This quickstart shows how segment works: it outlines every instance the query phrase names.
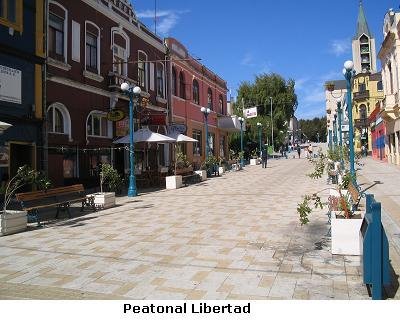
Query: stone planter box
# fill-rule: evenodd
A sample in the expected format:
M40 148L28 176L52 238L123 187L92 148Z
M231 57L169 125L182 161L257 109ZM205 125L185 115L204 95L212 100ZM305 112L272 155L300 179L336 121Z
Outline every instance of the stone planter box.
M359 233L363 218L364 214L363 212L356 212L354 217L350 219L343 218L336 215L342 212L332 212L331 223L331 242L332 254L347 255L361 255L360 238Z
M198 170L194 172L199 175L200 175L201 179L201 181L203 181L207 180L207 171L205 170Z
M166 189L177 189L182 187L182 177L181 175L178 175L174 176L167 176L166 179Z
M219 175L221 175L225 172L225 168L221 166L218 167Z
M96 208L104 209L109 208L115 206L115 194L116 193L112 192L99 193L101 192L97 193L91 194L91 196L94 196L94 201Z
M250 160L250 165L259 165L260 164L260 160L257 158L253 158L251 159Z
M1 212L0 217L0 236L13 234L19 232L23 231L27 229L27 212L25 211L21 211L7 210L6 214L3 214L3 212Z

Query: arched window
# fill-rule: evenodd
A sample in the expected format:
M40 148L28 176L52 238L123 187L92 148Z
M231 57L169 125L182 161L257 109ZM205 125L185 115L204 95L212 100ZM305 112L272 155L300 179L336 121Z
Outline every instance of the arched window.
M85 64L86 70L93 72L100 75L100 29L97 25L89 21L85 21L85 27L86 31L85 34L86 40L85 53L86 51L85 60Z
M177 96L177 92L176 81L177 81L176 72L175 68L172 68L172 78L171 89L172 95Z
M67 9L60 4L54 1L49 0L49 11L48 34L48 53L50 57L59 61L67 63L67 44L68 22L68 13Z
M382 91L383 89L383 85L382 81L378 81L377 85L377 89L378 91Z
M367 112L366 107L363 103L359 108L360 119L366 119L367 117Z
M164 92L164 65L161 63L157 63L157 74L156 72L157 78L157 96L163 98L165 97Z
M128 70L128 65L126 62L128 59L129 54L130 46L129 38L123 30L115 27L111 29L112 39L113 61L113 72L119 75L127 76Z
M87 136L107 137L111 137L112 131L112 124L111 122L107 120L107 114L103 112L99 111L93 111L88 115L87 122Z
M222 104L224 104L222 95L220 95L219 98L219 110L220 114L224 114L224 107L223 109L224 105Z
M48 130L51 133L64 134L71 135L71 122L69 113L66 107L62 104L57 102L50 105L47 110Z
M147 82L148 84L147 78L148 80L147 73L147 55L145 52L141 51L139 51L138 54L138 85L143 89L146 91L147 91Z
M199 100L199 85L197 80L195 78L193 81L193 101L194 103L199 105L200 101Z
M184 76L182 70L179 75L179 95L182 99L186 99L186 94L185 81Z
M213 109L213 96L211 88L208 88L207 95L207 105L212 111Z

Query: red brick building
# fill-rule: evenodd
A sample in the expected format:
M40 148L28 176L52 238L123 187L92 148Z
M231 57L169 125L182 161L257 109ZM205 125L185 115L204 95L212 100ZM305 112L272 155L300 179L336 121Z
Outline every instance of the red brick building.
M142 96L148 99L148 104L135 113L136 126L147 125L155 131L165 132L167 105L166 69L165 58L166 49L162 41L138 21L129 0L49 0L48 11L48 26L47 103L46 118L47 120L49 175L55 186L72 183L78 181L86 183L87 187L98 185L97 171L99 163L110 162L121 172L125 172L129 166L127 152L122 148L116 150L111 141L128 133L128 99L120 90L120 85L123 81L142 88ZM122 110L127 117L115 123L107 119L108 112L114 109ZM136 156L139 164L142 156L139 145ZM158 151L164 155L164 150Z
M217 157L228 158L228 131L237 129L227 126L223 126L223 119L228 119L233 124L231 117L227 113L227 82L203 65L189 54L187 49L179 42L173 38L166 38L165 42L170 54L171 63L169 67L170 95L171 93L171 125L177 125L185 131L185 134L198 140L200 142L186 145L185 152L189 161L199 166L205 160L205 148L206 144L204 115L201 111L201 107L207 107L211 109L208 119L209 145L209 153Z

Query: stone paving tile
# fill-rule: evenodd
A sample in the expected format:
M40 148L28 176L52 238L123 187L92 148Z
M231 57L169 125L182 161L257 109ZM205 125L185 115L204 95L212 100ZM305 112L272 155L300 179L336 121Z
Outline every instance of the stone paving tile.
M257 299L368 299L368 292L362 283L359 257L333 256L330 252L327 219L324 211L315 211L308 226L300 226L296 209L301 196L326 186L324 180L312 181L302 175L310 171L310 164L304 159L272 161L273 166L265 170L255 166L247 166L244 171L227 174L220 178L214 178L204 183L172 191L165 190L140 195L132 201L125 197L117 200L120 206L75 218L51 222L42 228L0 238L0 298L48 298L55 299L88 298L169 299ZM399 255L392 258L393 266L399 267Z

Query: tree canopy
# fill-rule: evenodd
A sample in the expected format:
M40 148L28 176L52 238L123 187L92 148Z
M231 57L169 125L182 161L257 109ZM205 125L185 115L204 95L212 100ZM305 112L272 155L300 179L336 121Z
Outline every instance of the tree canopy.
M316 142L319 140L321 142L326 142L326 134L327 130L326 121L326 117L320 117L322 118L315 117L314 119L308 120L300 119L299 122L299 126L304 137L308 140Z
M271 125L271 107L272 109L272 114L274 137L274 145L276 147L284 143L288 128L290 118L293 116L298 104L295 92L295 81L291 79L286 80L281 76L272 72L271 74L261 74L256 76L254 82L242 82L239 87L237 100L234 108L236 115L243 115L243 109L257 107L258 113L257 117L246 120L247 127L245 137L247 142L258 142L259 137L257 123L262 123L262 143L271 143L272 130ZM238 145L233 139L234 146ZM271 98L272 96L272 107L271 104Z

